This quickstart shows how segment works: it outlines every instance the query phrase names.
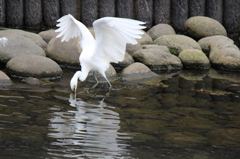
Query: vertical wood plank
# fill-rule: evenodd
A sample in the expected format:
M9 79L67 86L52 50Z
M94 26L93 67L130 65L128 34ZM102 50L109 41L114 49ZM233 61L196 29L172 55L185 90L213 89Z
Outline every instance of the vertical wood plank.
M99 18L102 17L110 16L113 17L115 16L115 0L100 0L99 3Z
M177 31L175 32L181 32L181 33L185 32L184 24L185 22L188 18L188 0L172 0L172 8L171 6L172 14L172 20L171 18L173 28Z
M155 25L161 23L163 23L170 24L171 18L171 0L154 0L154 17L153 17L154 19L153 24Z
M153 19L152 14L153 16L153 0L137 0L135 1L136 5L135 3L136 9L135 7L136 14L135 12L136 16L136 19L146 22L147 29L150 29L152 27Z
M223 21L223 0L206 0L206 7L205 12L206 10L206 16L214 19L220 22L221 24Z
M133 0L116 0L116 15L117 17L128 18L133 19Z
M205 0L189 0L189 17L198 16L204 16L205 14L205 4L206 4Z
M238 0L225 0L224 3L224 9L223 7L224 11L223 18L223 23L227 31L227 32L231 33L235 33L240 32L240 21L239 23L240 17L240 1Z
M24 15L23 0L13 0L9 1L5 1L7 2L6 4L7 8L6 10L7 14L6 19L7 17L7 23L8 27L15 28L23 28L24 22Z
M40 0L29 0L25 1L25 24L26 28L31 29L33 29L40 30L42 21L42 1Z
M77 0L62 0L60 1L61 9L61 16L63 16L69 14L70 14L76 18L77 18Z
M97 19L98 19L98 0L81 0L81 12L80 14L82 23L86 25L87 27L91 27L93 22Z
M0 26L4 27L6 24L6 5L4 4L6 4L5 1L6 0L0 0Z
M56 26L57 22L57 19L61 18L60 17L60 5L59 0L42 0L43 2L43 17L44 21L48 28L52 28Z

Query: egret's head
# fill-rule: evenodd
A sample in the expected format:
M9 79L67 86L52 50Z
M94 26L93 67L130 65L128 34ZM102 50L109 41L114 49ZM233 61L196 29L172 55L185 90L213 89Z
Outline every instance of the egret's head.
M72 78L70 82L70 87L72 91L72 92L76 93L78 82L79 77L80 73L80 71L77 71Z

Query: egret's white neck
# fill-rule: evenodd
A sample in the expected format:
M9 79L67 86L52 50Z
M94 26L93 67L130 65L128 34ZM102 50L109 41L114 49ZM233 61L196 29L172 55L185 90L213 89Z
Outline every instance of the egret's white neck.
M83 71L78 71L74 74L73 79L77 79L77 78L81 81L83 81L87 78L88 72L85 71L81 72Z

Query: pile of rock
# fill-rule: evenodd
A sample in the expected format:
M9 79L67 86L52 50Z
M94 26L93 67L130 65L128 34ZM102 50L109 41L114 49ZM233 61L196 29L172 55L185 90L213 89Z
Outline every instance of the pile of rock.
M238 48L231 39L228 38L225 28L221 24L215 20L207 17L198 16L190 18L185 22L185 26L188 36L176 34L173 28L167 24L159 24L153 27L147 32L143 34L142 39L138 39L138 44L134 45L127 44L125 60L117 64L112 64L108 71L107 76L117 78L117 72L121 71L118 76L121 81L131 81L146 78L157 77L158 75L151 71L164 71L181 70L182 68L197 69L209 69L211 65L220 69L238 71L240 67L240 52ZM78 44L79 38L72 39L68 42L62 42L56 38L57 33L52 30L44 31L37 34L19 30L7 29L0 31L0 62L1 66L6 67L6 73L10 76L23 78L27 77L44 78L60 78L63 72L60 66L80 69L79 60L79 56L82 50ZM10 79L6 74L0 71L0 85L11 84ZM89 29L94 35L92 28Z

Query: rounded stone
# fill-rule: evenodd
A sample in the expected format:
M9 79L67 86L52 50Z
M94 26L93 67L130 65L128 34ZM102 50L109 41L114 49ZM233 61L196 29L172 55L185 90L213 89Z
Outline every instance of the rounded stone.
M182 68L182 64L180 59L178 57L171 54L167 52L160 50L157 48L151 48L149 49L143 49L139 50L134 53L133 57L135 61L140 62L144 64L150 68L152 70L178 70Z
M8 30L4 30L0 31L0 37L5 37L13 35L15 36L18 35L24 36L24 37L29 39L29 40L33 42L40 47L44 49L46 49L47 45L47 44L40 35L33 33L21 30L15 29L6 29Z
M181 53L180 51L179 58L181 59L183 66L183 67L187 68L196 69L209 69L210 67L210 62L206 55L201 51L196 49L189 49L185 50L184 49Z
M4 87L9 86L13 84L11 80L4 72L0 71L0 88L6 88Z
M17 56L11 59L6 65L7 71L11 76L21 78L26 77L45 78L53 78L53 79L61 77L62 73L62 70L58 64L54 61L46 57L33 55L30 55L26 56Z
M173 27L167 24L158 24L154 26L147 32L153 40L154 40L164 35L169 35L176 34L174 29L172 28Z
M138 50L142 49L142 45L139 43L135 44L127 44L126 47L126 52L127 52L132 56L134 52L136 52Z
M172 54L177 55L182 51L186 49L196 49L201 50L201 48L199 44L193 39L184 35L167 35L157 38L154 42L155 44L167 46Z
M59 33L55 32L55 30L54 29L50 29L50 30L43 31L38 34L43 38L43 39L47 44L52 38L56 37Z
M120 77L122 81L127 81L140 80L153 77L158 77L158 75L150 70L147 66L141 63L137 62L135 62L124 69L121 74L121 77Z
M71 39L67 42L61 42L61 38L59 38L53 37L48 44L46 52L48 57L49 57L54 60L61 65L69 67L75 67L79 68L80 63L79 60L80 53L82 50L80 47L79 42L80 38L75 38Z
M196 17L192 17L187 20L184 25L186 30L188 34L189 35L195 39L200 39L209 36L218 35L222 35L227 36L227 34L226 29L222 26L221 22L220 24L217 20L207 17L201 16L194 16Z
M40 47L33 42L23 36L19 35L11 35L9 36L0 38L0 61L4 63L6 63L12 58L16 56L20 56L23 55L25 56L30 55L34 55L45 56L45 51Z
M137 39L138 43L142 44L141 45L145 44L149 44L153 43L153 41L151 37L145 32L143 30L143 33L145 33L140 36L143 38Z
M113 65L115 69L120 70L121 70L126 67L133 63L134 63L134 59L131 57L133 56L131 56L126 52L125 51L125 56L123 61L116 63L112 63L112 65Z

